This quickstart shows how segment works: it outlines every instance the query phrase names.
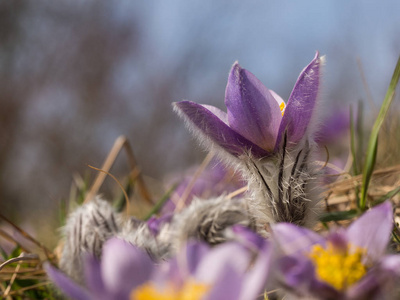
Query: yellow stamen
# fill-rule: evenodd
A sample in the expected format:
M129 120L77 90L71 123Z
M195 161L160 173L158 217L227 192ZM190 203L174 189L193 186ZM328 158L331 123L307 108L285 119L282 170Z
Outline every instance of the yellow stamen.
M283 117L284 114L285 106L285 104L283 101L279 106Z
M309 256L314 263L316 272L318 279L331 285L338 290L344 290L358 281L366 274L367 270L366 266L361 262L366 252L365 250L359 247L351 247L348 244L347 249L340 249L329 243L325 249L320 245L315 245L309 254Z
M171 283L166 287L160 290L154 284L148 283L141 286L132 292L130 296L130 300L199 300L203 298L205 294L209 289L208 285L198 283L192 280L188 280L180 289L176 289Z

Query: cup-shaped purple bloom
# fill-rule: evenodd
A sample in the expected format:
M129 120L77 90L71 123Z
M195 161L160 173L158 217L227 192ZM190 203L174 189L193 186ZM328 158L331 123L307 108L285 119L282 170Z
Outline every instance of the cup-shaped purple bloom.
M268 223L288 222L303 226L312 226L316 221L317 204L320 199L318 185L316 181L317 169L312 157L315 144L313 140L315 131L313 123L320 87L321 68L324 60L317 52L313 60L302 71L286 104L276 93L268 89L250 72L240 67L238 63L234 64L229 76L225 94L226 112L212 106L183 101L174 104L175 111L185 120L188 126L209 149L215 149L224 161L234 165L241 173L248 183L249 198L248 198L250 210L256 220L256 226L261 234L266 234L264 230Z
M266 157L277 151L281 144L285 131L289 142L295 144L299 142L306 133L314 112L319 91L322 60L317 52L315 57L307 67L301 73L288 100L287 104L275 93L269 90L250 72L240 67L238 63L234 63L229 76L225 94L226 113L213 106L203 105L188 101L174 103L175 110L186 120L189 127L195 131L203 141L216 145L236 157L249 153L256 158Z
M273 234L274 240L283 253L277 264L281 276L280 281L287 291L298 296L312 296L322 299L378 299L389 283L400 278L398 268L400 264L400 255L384 255L389 241L393 223L392 204L388 201L367 212L354 222L346 229L340 229L330 233L327 237L323 237L307 229L284 223L273 226ZM390 294L386 294L386 298L392 299Z
M85 262L85 286L79 285L55 268L49 265L46 266L47 273L52 280L65 294L73 299L83 300L94 299L129 299L133 300L172 299L214 300L219 299L255 299L263 290L269 271L271 248L267 240L259 252L253 267L249 269L252 264L253 253L239 243L227 243L212 249L202 243L189 242L177 256L169 261L157 266L152 263L148 256L132 245L120 239L114 238L105 243L101 262L87 255Z

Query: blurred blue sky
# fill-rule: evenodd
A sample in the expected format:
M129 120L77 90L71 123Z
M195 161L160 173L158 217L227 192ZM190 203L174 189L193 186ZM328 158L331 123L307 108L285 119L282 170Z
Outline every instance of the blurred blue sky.
M356 60L357 56L361 61L374 98L377 102L383 97L400 50L400 2L395 0L389 1L368 1L364 0L352 1L337 0L315 1L204 1L166 0L138 2L126 1L117 10L118 17L125 20L132 17L132 13L139 17L144 36L142 40L145 51L153 54L148 66L148 72L161 72L165 69L171 68L179 62L183 54L188 51L199 52L208 54L200 61L193 61L190 66L192 71L186 94L180 97L199 101L207 90L215 90L215 84L219 86L221 102L223 95L223 88L220 84L224 81L231 65L236 59L244 67L256 74L267 86L287 98L299 72L312 58L316 50L327 57L325 80L325 92L330 101L346 102L365 97Z

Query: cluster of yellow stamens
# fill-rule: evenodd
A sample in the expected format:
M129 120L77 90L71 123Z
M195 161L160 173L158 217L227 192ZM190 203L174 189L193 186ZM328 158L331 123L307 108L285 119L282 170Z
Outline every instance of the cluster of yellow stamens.
M283 101L279 106L283 117L284 114L285 106L285 104Z
M187 280L182 287L178 288L171 284L167 285L165 288L161 289L150 283L145 284L136 289L131 293L130 298L132 300L199 300L203 298L206 293L209 289L207 285L195 282L194 280Z
M343 291L361 279L366 274L367 270L366 266L364 265L362 261L366 253L365 249L349 245L344 249L336 247L329 242L325 248L318 244L313 247L309 255L315 266L316 273L319 280L323 281L331 285L338 290Z

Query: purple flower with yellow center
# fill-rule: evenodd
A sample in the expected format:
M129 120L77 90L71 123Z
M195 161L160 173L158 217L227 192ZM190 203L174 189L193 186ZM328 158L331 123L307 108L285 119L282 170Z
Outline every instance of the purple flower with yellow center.
M147 255L132 245L120 239L114 238L106 242L104 246L101 262L87 255L85 262L85 285L83 286L77 284L60 271L50 265L46 265L46 270L51 280L68 296L73 299L83 300L96 299L122 300L126 299L133 300L174 300L253 299L262 293L269 271L271 248L268 241L261 248L253 267L252 253L244 246L238 243L227 243L212 249L202 243L189 242L177 256L172 260L156 266Z
M302 71L286 104L280 96L271 90L267 89L252 73L240 67L238 63L234 64L230 72L225 94L225 101L227 113L213 106L203 105L188 101L184 101L175 103L175 110L186 120L190 127L198 133L202 139L211 142L236 157L249 153L256 158L266 157L277 151L281 143L286 130L288 142L295 144L299 142L305 134L310 123L314 111L319 90L320 76L320 71L322 60L317 52L315 57L307 67Z
M395 299L397 295L388 294L387 288L390 283L400 279L400 255L386 255L386 249L390 239L393 222L392 204L388 201L367 212L354 222L346 229L341 229L331 233L325 238L307 229L296 226L292 224L283 223L273 226L273 237L275 242L284 254L279 260L277 264L280 274L277 276L283 287L290 293L300 297L312 296L321 299L381 299L383 294L385 299Z

